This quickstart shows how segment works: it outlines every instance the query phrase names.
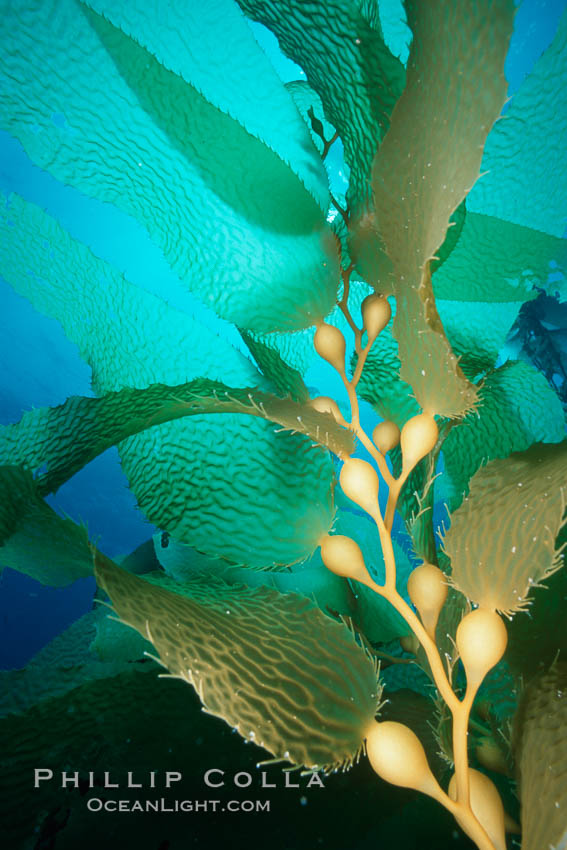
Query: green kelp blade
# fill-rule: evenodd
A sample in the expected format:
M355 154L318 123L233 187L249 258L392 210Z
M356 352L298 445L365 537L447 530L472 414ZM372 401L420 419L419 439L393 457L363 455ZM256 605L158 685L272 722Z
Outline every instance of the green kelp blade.
M0 671L0 719L10 715L21 715L31 708L69 693L85 683L113 677L125 671L144 672L153 665L145 654L152 649L151 644L139 634L124 627L109 616L108 608L99 605L93 610L82 616L40 650L23 669Z
M154 426L119 443L123 469L141 508L159 526L206 553L256 567L293 563L310 555L333 522L332 486L335 472L329 455L301 434L275 434L273 425L256 417L229 413L222 416L194 416ZM37 207L11 195L9 204L0 209L0 267L6 280L42 312L57 319L93 370L95 392L101 395L128 387L142 389L156 383L177 386L203 375L231 387L258 386L269 391L274 389L243 354L193 318L132 284L79 243L71 239L58 223Z
M93 567L86 529L69 519L62 518L42 498L30 471L18 466L0 466L0 567L8 567L28 575L41 583L56 587L64 586L84 577L92 575Z
M559 661L546 672L537 676L528 686L523 696L515 726L516 748L515 754L521 803L522 841L522 850L540 850L550 848L561 850L567 846L567 689L567 663Z
M306 561L281 570L256 570L227 563L225 560L208 558L185 544L181 543L170 536L165 539L163 534L156 534L152 540L159 563L167 575L176 581L182 583L188 582L199 576L216 576L231 585L243 584L250 588L262 586L267 586L283 593L296 593L304 596L315 602L321 610L334 617L354 617L355 601L347 580L333 573L324 566L318 550ZM361 625L357 617L357 628Z
M262 373L272 382L281 396L289 394L294 401L305 402L309 397L309 393L303 379L301 371L287 363L282 356L276 344L269 345L266 339L242 330L242 337ZM282 341L286 341L284 336Z
M167 5L167 19L158 25L144 2L114 4L104 12L120 23L116 25L73 0L60 0L56 16L42 0L33 0L25 6L10 4L0 19L5 47L0 85L0 126L18 138L31 159L61 181L99 200L113 203L144 225L180 279L220 315L244 328L266 331L306 328L328 313L334 303L338 281L338 260L335 238L325 218L329 198L325 170L289 94L280 83L239 12L228 0L214 0L218 15L207 15L206 23L196 8L193 13L181 3ZM180 33L189 33L198 42L218 44L213 55L226 57L205 87L199 47L186 46ZM259 109L250 94L258 89L276 111ZM240 47L228 55L224 38L232 22L235 30L226 41ZM159 39L165 32L177 34L169 45ZM119 25L127 28L131 16L132 38ZM276 136L276 126L285 126L287 131ZM53 114L65 116L63 121L52 121Z
M108 592L119 618L151 640L170 673L194 686L207 712L224 719L244 737L267 749L276 757L309 767L331 768L349 765L359 756L366 731L377 710L380 692L375 666L347 627L331 620L306 599L293 594L281 594L269 588L230 587L217 580L189 583L179 593L156 586L124 571L102 556L96 555L96 581Z
M260 140L294 171L324 212L328 204L328 187L323 166L309 142L309 137L277 73L254 37L233 0L210 0L205 7L187 3L183 0L170 0L165 17L163 10L158 13L141 0L80 0L83 6L101 16L155 56L163 66L196 88L208 102L243 126L250 135ZM270 103L270 109L258 109L258 103ZM287 133L281 133L284 124Z
M472 479L469 494L451 517L451 525L444 538L444 549L451 559L452 571L451 579L455 586L473 602L484 607L507 613L518 612L528 606L530 590L559 568L562 562L555 550L555 541L563 522L566 496L567 468L567 440L557 444L535 444L526 451L515 453L506 458L492 461L478 471Z
M25 413L20 422L0 428L0 462L26 465L31 470L43 469L37 481L39 492L45 495L56 490L95 457L110 447L135 434L155 426L187 416L218 413L246 414L277 423L281 432L296 432L308 436L313 442L330 449L343 459L355 450L355 439L353 433L339 426L330 414L322 414L308 406L264 392L256 388L230 388L220 382L203 379L197 379L180 386L152 385L145 389L125 389L107 394L100 398L72 397L59 407L35 409Z
M505 344L509 333L523 304L521 301L491 303L466 301L436 299L436 306L448 339L453 350L459 361L459 367L468 379L478 385L480 377L494 368L501 350Z
M517 225L493 216L468 211L459 240L447 260L433 275L433 285L436 299L455 300L469 302L489 302L485 312L489 313L498 304L517 302L519 308L520 304L536 297L535 287L554 293L554 287L565 292L565 279L567 275L567 245L565 239L543 233L531 227ZM550 283L548 279L551 268L563 278L561 283Z
M447 417L461 416L475 405L477 391L464 377L449 344L435 305L428 265L444 241L449 220L477 178L485 139L505 102L506 90L503 68L513 21L513 3L509 0L494 3L484 0L471 4L446 0L434 4L411 2L407 6L409 22L414 38L408 66L407 85L393 112L390 127L376 155L373 168L374 216L382 245L393 267L394 287L398 308L394 325L402 365L401 378L411 385L421 407Z
M277 36L281 50L304 70L308 82L321 98L326 117L338 131L344 146L345 161L350 170L350 183L347 198L351 209L364 209L370 197L370 175L374 154L389 125L389 119L396 100L403 90L405 75L401 62L390 53L383 40L376 7L342 0L315 0L307 4L302 0L237 0L246 15L268 27Z
M469 209L501 218L519 225L561 238L565 230L565 199L567 192L567 161L565 155L567 143L567 11L562 17L553 42L536 63L533 69L512 98L504 120L497 123L487 142L482 164L483 177L471 192Z
M407 64L412 35L407 25L407 18L403 2L403 0L382 0L378 8L381 28L384 36L385 42L394 55L399 58L404 66Z
M304 376L315 358L316 354L313 343L315 328L289 333L281 333L259 334L251 332L241 331L244 340L263 374L270 379L281 392L284 387L292 396L303 393L303 389L299 383L294 373Z
M507 363L487 376L479 390L479 406L477 412L468 416L452 428L443 444L444 471L440 481L449 512L456 510L468 490L469 481L483 463L524 450L536 442L557 443L564 438L564 415L561 402L542 374L529 364L521 361L513 361Z
M466 220L466 197L459 205L450 217L448 226L445 238L436 255L436 259L431 261L431 274L433 275L446 261L452 253L460 239L461 234Z

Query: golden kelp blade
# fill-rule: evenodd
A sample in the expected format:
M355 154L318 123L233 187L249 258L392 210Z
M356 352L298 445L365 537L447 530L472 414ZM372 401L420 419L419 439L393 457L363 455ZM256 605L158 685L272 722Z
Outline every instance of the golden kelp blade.
M393 266L393 288L398 308L394 325L402 365L401 378L411 384L420 406L434 413L452 417L459 416L475 405L476 391L462 373L449 344L435 306L428 263L444 241L450 217L478 178L483 148L489 130L498 117L506 96L504 62L512 29L514 7L511 0L464 2L441 0L435 3L408 2L408 21L415 36L408 64L407 85L392 114L391 124L375 158L372 181L376 227L385 250Z
M470 494L451 518L451 526L445 537L444 548L452 563L452 580L456 587L472 601L484 607L510 613L527 607L529 591L558 568L561 563L555 551L555 541L562 524L567 486L567 441L557 444L536 444L526 451L490 463L477 472L471 481Z
M151 641L171 674L193 684L207 712L222 718L238 730L242 736L269 750L274 756L313 768L323 767L330 769L348 766L359 756L366 729L376 713L380 692L375 666L347 627L328 618L307 599L291 594L281 594L270 588L229 587L220 581L205 580L165 589L126 572L98 553L94 554L96 579L109 595L120 618Z
M561 850L567 846L567 662L556 663L547 673L541 675L531 682L526 691L519 712L516 729L517 742L516 757L522 809L522 829L523 833L522 850L542 850L547 847Z

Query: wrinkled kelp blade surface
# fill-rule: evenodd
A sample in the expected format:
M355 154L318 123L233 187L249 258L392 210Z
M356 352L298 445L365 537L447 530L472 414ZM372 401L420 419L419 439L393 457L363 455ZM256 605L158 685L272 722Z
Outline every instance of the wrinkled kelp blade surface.
M332 621L306 599L292 594L281 594L269 588L230 587L219 581L185 584L182 594L153 585L124 571L104 557L96 557L96 580L107 591L120 618L153 642L169 672L193 685L207 711L228 721L244 737L254 741L277 756L308 767L348 765L358 756L367 727L376 713L379 691L375 666L346 626Z
M450 512L456 510L468 489L469 481L483 463L498 458L504 458L514 452L524 451L536 442L560 442L564 436L564 416L560 400L541 373L529 364L521 361L513 361L488 374L479 391L479 411L467 417L451 430L443 444L443 452L445 467L441 482L444 489L444 499Z
M145 2L120 3L106 9L117 25L73 0L34 0L26 4L3 3L0 36L4 46L0 93L0 125L19 139L31 159L61 181L99 199L114 204L144 225L180 278L220 315L241 326L261 331L288 330L307 327L332 309L337 285L338 262L334 235L325 220L327 188L325 170L289 94L285 91L236 8L224 0L216 0L206 21L179 2L167 5L166 30L176 33L172 42L161 41ZM225 59L214 78L218 92L202 91L203 62L199 50L189 50L180 33L198 34L205 23L209 29L205 41L216 45L214 56ZM286 130L276 143L274 116L270 109L263 134L260 117L265 113L250 104L250 92L260 88ZM240 46L230 55L224 51L226 28L234 25L228 43ZM302 176L319 199L305 187ZM65 117L54 123L53 114Z
M272 425L247 416L228 414L222 417L193 417L158 425L119 443L123 468L141 508L152 522L206 553L257 566L291 563L310 555L331 524L333 466L326 452L313 448L311 440L301 435L276 435ZM100 395L126 387L145 388L154 383L180 385L202 374L206 363L206 377L234 386L272 387L244 355L194 319L128 282L108 264L96 258L87 248L72 239L55 220L32 204L12 195L8 206L0 210L0 270L17 292L27 297L38 310L57 319L93 370L95 391ZM250 533L253 528L256 546L250 547Z
M99 398L71 397L64 404L54 408L41 408L25 413L20 422L0 428L0 463L21 464L34 471L41 467L41 473L37 481L39 492L45 495L56 490L95 457L111 446L147 429L186 416L234 413L250 415L277 423L281 432L298 432L343 457L351 454L355 447L355 438L351 432L339 426L331 415L319 413L311 407L252 388L229 388L221 382L198 379L180 386L152 385L146 389L124 389Z
M539 59L512 99L505 119L496 125L488 140L481 169L487 172L471 194L471 208L556 237L563 237L565 230L565 199L567 192L567 161L565 155L567 138L567 10L563 15L552 43Z
M504 612L515 612L527 607L530 590L557 569L562 562L555 552L555 542L563 521L567 475L567 441L556 444L537 444L524 452L512 454L508 458L493 461L478 471L471 481L470 493L451 517L451 526L445 536L444 549L451 559L453 583L471 600L479 605Z
M237 0L247 15L265 25L277 36L281 49L305 71L308 81L321 98L326 115L339 133L344 146L345 161L351 171L347 197L351 208L358 211L365 208L370 196L370 175L374 154L389 125L391 112L404 87L405 73L402 64L385 45L376 9L369 4L339 0L272 0L267 2L256 0Z

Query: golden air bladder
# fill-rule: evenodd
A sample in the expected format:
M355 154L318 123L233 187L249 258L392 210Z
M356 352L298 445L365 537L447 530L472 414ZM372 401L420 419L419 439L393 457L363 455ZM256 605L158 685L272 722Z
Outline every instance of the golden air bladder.
M410 598L420 615L422 622L431 638L435 639L435 631L440 612L447 597L448 587L445 575L437 566L427 563L423 563L411 572L407 587Z
M467 677L467 686L472 687L480 684L489 670L499 662L505 651L507 644L507 631L502 619L495 611L479 608L465 615L458 626L456 634L456 643Z
M355 458L349 458L343 464L340 475L340 483L345 495L375 518L378 510L378 502L379 480L377 473L371 464L361 459Z
M401 445L403 462L402 475L408 474L411 469L434 448L438 438L438 427L432 414L425 412L408 420L402 428L400 441Z
M398 426L392 421L383 421L374 428L372 435L372 440L382 454L385 455L399 444L401 431Z
M377 337L386 326L390 320L392 311L388 300L382 296L374 293L367 296L363 301L361 307L361 311L363 323L363 328L366 332L368 337L368 345L371 345Z

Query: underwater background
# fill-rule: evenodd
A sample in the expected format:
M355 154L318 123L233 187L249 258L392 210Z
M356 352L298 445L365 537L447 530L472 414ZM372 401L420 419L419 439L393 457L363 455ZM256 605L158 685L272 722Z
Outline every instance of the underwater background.
M201 848L263 846L292 850L317 847L356 850L368 847L441 848L473 847L443 810L427 799L377 781L365 759L350 772L327 777L325 790L301 788L297 791L279 787L270 791L271 813L225 816L202 813L181 824L182 815L130 818L127 824L109 816L72 822L63 791L44 805L50 810L34 836L8 846L38 849L105 846L163 850L185 847ZM158 248L135 220L110 205L88 198L34 165L15 138L0 132L0 187L5 198L13 191L55 216L67 231L121 271L137 285L193 317L249 356L237 330L188 292L169 267ZM182 770L187 780L183 796L203 797L202 773L210 767L220 767L231 777L237 769L254 773L260 750L243 742L224 722L201 713L199 700L190 688L180 682L170 683L168 693L152 673L143 677L122 700L124 711L110 718L96 713L96 694L79 710L82 725L92 723L97 736L129 740L132 770ZM90 369L57 321L41 314L0 277L0 425L17 423L25 410L60 405L71 396L93 396ZM121 470L117 448L109 449L92 461L46 500L59 514L87 524L90 539L109 557L118 560L146 544L159 530L144 518ZM17 670L24 667L36 653L93 607L96 585L93 577L82 578L67 587L51 588L7 567L0 575L0 670ZM544 374L567 407L567 305L544 293L537 299L526 303L500 354L499 363L524 358ZM567 4L564 0L526 0L519 7L505 72L512 96L554 36ZM273 36L259 24L249 24L284 82L305 78L302 71L282 55ZM342 385L329 367L316 363L304 377L308 388L347 403ZM343 195L347 184L339 145L329 155L335 191ZM68 734L64 717L56 727L42 730L47 740ZM248 795L231 787L218 792L219 797L263 796L259 789ZM362 404L362 423L376 419L370 405ZM2 10L9 39L10 3ZM19 799L13 787L3 789L11 800ZM278 784L281 773L270 767L270 778ZM25 800L27 777L21 777L21 799ZM52 122L65 124L64 114L53 114ZM392 20L402 11L387 3ZM550 267L550 282L564 278ZM24 727L10 733L26 736Z

